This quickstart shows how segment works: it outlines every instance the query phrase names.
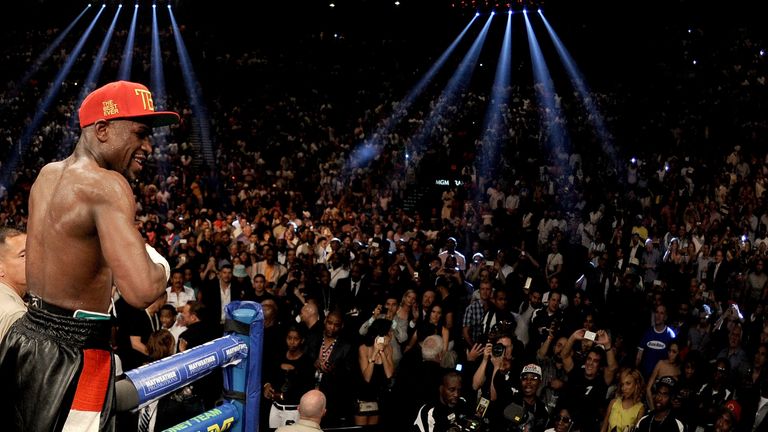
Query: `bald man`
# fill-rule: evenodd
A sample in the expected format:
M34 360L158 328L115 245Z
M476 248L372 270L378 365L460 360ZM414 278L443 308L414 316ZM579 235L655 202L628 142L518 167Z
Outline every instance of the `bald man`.
M326 399L324 394L318 390L311 390L302 396L298 409L299 413L299 418L298 422L292 425L284 426L277 429L276 432L311 432L322 431L320 424L323 417L326 411Z

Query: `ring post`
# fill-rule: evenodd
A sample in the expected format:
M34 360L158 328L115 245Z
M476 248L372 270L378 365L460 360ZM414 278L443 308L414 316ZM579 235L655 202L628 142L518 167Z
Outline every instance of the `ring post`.
M224 370L224 398L238 408L240 421L236 421L231 428L232 432L253 431L258 430L259 420L259 407L261 392L261 377L263 330L263 313L260 304L252 301L235 301L226 306L225 311L226 315L225 332L229 337L233 337L248 346L248 356L246 360Z

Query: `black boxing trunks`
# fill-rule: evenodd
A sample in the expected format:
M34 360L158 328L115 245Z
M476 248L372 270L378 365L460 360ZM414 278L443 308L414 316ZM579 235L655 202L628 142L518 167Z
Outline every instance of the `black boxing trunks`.
M111 324L109 320L93 320L55 314L32 306L25 315L14 323L0 346L0 382L5 393L10 396L0 407L0 416L4 421L4 430L35 432L63 431L96 432L114 430L114 363L109 342Z

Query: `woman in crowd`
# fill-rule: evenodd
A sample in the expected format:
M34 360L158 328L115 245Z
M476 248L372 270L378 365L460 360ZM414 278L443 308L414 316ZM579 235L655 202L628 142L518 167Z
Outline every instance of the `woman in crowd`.
M666 359L659 360L651 373L646 390L647 398L649 404L652 404L653 397L652 394L652 386L658 377L671 376L678 380L681 373L680 364L680 358L679 353L680 349L679 342L673 341L669 344L668 351L668 358Z
M638 369L631 368L621 370L619 375L620 379L620 394L611 401L607 409L607 414L602 425L601 432L622 432L630 430L639 420L645 414L645 407L642 401L642 397L644 386L643 378Z
M265 368L266 373L264 379L263 394L266 399L272 401L272 406L269 412L269 428L273 429L287 424L288 421L297 421L299 417L298 408L300 398L307 391L311 390L314 383L314 371L313 362L309 354L304 352L304 337L299 327L293 326L287 332L285 340L288 349L271 366Z
M357 393L357 404L354 417L356 426L363 426L378 425L381 407L385 393L395 372L393 357L393 349L390 343L392 336L392 321L385 319L376 319L370 326L364 342L358 349L358 361L360 369L360 380Z
M443 316L442 305L435 303L429 307L425 321L420 321L410 339L405 349L406 352L411 350L415 346L429 336L436 334L443 337L443 353L445 354L449 349L452 343L449 338L449 331L445 325L445 320Z

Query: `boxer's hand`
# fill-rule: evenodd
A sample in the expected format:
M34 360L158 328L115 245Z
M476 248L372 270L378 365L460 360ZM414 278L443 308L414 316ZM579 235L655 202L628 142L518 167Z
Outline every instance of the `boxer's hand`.
M166 282L170 277L170 266L167 260L161 255L151 246L145 243L145 247L148 254L150 258L153 262L162 266L165 270Z

